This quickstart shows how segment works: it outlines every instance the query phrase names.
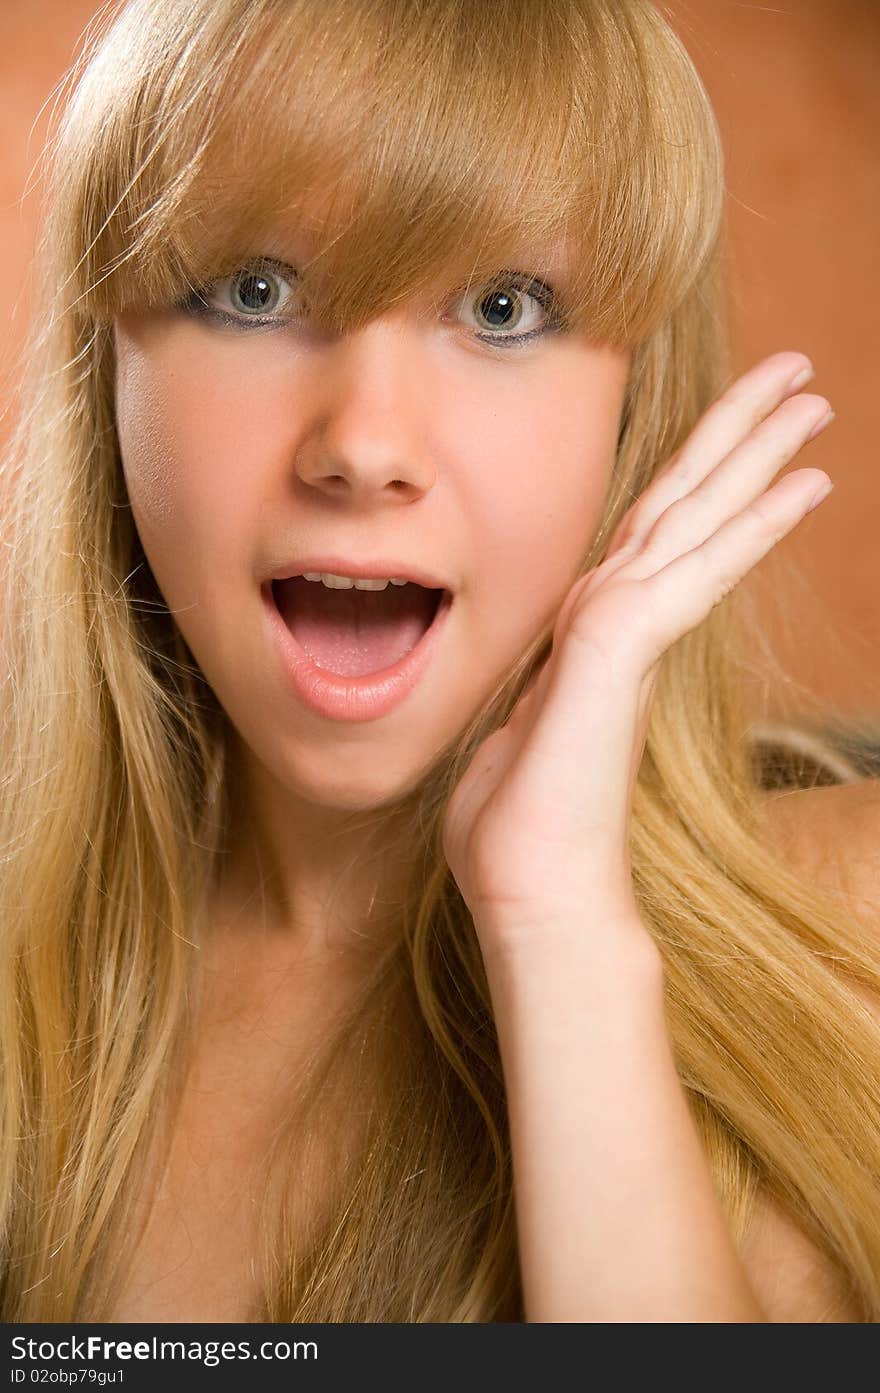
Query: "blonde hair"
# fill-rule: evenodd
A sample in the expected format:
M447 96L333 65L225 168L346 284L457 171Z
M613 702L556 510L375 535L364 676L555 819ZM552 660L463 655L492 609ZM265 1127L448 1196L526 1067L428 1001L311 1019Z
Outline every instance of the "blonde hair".
M510 0L487 6L456 0L136 0L104 8L88 36L49 155L49 200L36 259L43 293L28 354L25 406L4 475L6 519L0 833L0 1194L3 1319L24 1322L104 1319L132 1242L131 1197L164 1143L192 1030L201 910L229 815L225 715L182 640L144 558L126 499L114 422L112 320L119 312L167 306L234 269L278 229L307 217L321 250L302 270L305 299L319 324L342 333L417 292L489 276L526 246L564 235L577 253L569 320L599 340L633 348L614 479L584 571L601 560L616 523L727 381L720 146L712 111L688 56L657 10L643 0ZM851 984L880 981L880 950L860 926L795 875L767 845L741 683L750 608L740 588L667 654L661 669L633 810L632 868L640 910L664 957L669 1020L678 1066L734 1236L742 1241L758 1184L778 1198L845 1276L866 1320L880 1316L880 1053L877 1026ZM443 859L440 832L446 799L480 741L506 718L551 638L541 634L418 786L390 810L406 818L411 844L406 894L374 974L291 1090L266 1169L262 1300L254 1321L522 1321L504 1090L490 1001L473 925ZM318 1126L346 1110L327 1207L300 1214L321 1165Z

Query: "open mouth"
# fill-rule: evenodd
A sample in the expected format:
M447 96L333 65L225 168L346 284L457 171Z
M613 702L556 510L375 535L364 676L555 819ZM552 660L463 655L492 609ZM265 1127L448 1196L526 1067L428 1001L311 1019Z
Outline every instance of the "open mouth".
M404 585L388 585L384 590L332 589L317 581L309 581L300 575L270 582L275 604L290 633L316 666L341 676L357 677L391 668L415 647L431 626L443 602L452 603L448 590L430 590L411 581Z

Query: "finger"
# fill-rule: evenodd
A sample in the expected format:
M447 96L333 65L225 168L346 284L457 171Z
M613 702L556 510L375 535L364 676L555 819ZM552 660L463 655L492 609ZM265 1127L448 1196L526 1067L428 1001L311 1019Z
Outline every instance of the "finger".
M635 551L663 511L685 493L691 490L772 411L810 381L814 373L810 360L803 354L783 352L765 359L740 377L708 408L679 450L624 517L612 537L609 553L623 545Z
M693 549L714 533L730 517L740 512L764 492L776 476L833 418L829 402L820 396L801 395L783 404L767 418L694 490L684 495L664 511L648 534L640 551L630 564L634 575L651 575L678 555Z
M719 528L700 545L667 563L653 574L637 583L645 587L640 626L647 639L646 649L640 654L639 664L651 665L676 641L699 624L710 612L786 534L796 527L810 509L821 488L832 485L827 475L818 470L799 470L787 476Z

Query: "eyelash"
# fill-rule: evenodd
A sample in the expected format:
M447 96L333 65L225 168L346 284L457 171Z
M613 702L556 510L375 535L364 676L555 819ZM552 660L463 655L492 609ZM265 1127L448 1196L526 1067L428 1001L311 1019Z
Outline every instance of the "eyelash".
M552 287L540 279L514 271L504 271L495 276L475 294L483 297L512 288L528 298L535 299L547 315L547 322L539 328L519 334L495 335L474 331L473 337L491 348L505 351L522 346L553 333L564 331L567 326ZM200 289L195 289L176 306L179 311L197 317L210 319L234 330L250 331L277 327L286 322L283 316L238 316L219 309L207 302L206 296L234 278L231 276ZM256 275L268 273L290 284L296 279L295 269L272 258L259 258L254 262L243 265L235 275L247 270Z

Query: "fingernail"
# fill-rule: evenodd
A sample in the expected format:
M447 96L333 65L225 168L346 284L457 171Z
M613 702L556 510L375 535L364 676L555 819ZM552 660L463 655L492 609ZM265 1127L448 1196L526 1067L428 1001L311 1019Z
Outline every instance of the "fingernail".
M836 414L832 409L816 423L809 434L806 438L806 443L812 440L832 422L836 418Z
M812 364L805 368L793 379L789 385L789 391L794 392L798 391L809 383L815 377L815 371Z
M819 488L806 511L808 513L814 510L832 491L834 486L832 482L828 480Z

